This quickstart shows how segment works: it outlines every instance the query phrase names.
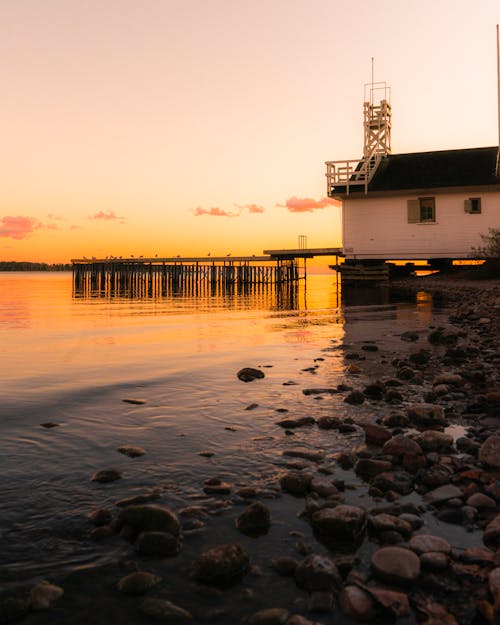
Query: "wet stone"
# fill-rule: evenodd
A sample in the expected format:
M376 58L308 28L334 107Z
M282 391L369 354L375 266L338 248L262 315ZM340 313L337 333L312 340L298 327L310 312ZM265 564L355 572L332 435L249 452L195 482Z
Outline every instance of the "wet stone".
M285 625L289 616L289 611L282 608L268 608L256 612L248 617L245 622L246 625Z
M141 604L140 608L143 613L158 621L166 623L180 623L193 620L190 612L182 608L167 600L156 598L148 597Z
M310 483L312 478L311 474L293 471L295 472L289 472L280 478L280 485L283 491L295 495L301 496L308 492Z
M383 426L375 424L365 424L362 426L365 433L365 440L367 445L381 446L389 440L390 440L392 436L391 431L387 428Z
M91 481L102 483L109 483L118 480L122 478L122 473L115 469L105 469L97 472L92 475Z
M56 585L52 584L45 580L32 587L30 593L30 598L29 600L31 609L35 611L43 610L47 610L53 607L56 602L63 596L64 592L62 588Z
M374 479L372 483L374 487L379 489L383 492L393 491L401 495L409 494L413 489L413 479L411 475L403 471L388 471L377 475Z
M410 422L420 425L428 426L445 424L444 413L443 406L425 403L413 404L407 407L407 415Z
M365 402L365 398L364 394L360 391L353 391L347 395L344 400L346 403L354 405L359 405Z
M301 418L291 419L289 418L278 421L276 424L284 428L298 428L303 426L312 425L316 423L315 419L312 417L299 417Z
M451 555L451 546L448 541L440 537L428 534L419 534L414 536L413 536L409 542L409 548L419 555L430 552L439 552L447 555Z
M339 602L340 608L345 615L357 620L366 621L371 621L375 616L376 612L374 600L369 593L355 585L346 585L341 592L339 596Z
M382 449L382 453L388 455L396 455L413 454L417 455L422 454L422 450L419 444L407 436L400 434L393 437L385 443Z
M450 484L446 484L426 493L423 499L432 504L438 504L443 503L454 498L461 498L463 495L461 490L457 486Z
M420 555L420 561L422 568L432 571L442 571L448 568L449 562L449 557L445 553L439 552L427 552Z
M419 434L414 437L415 442L419 445L424 452L441 451L450 449L453 445L453 438L451 435L441 432L432 430L428 430Z
M124 398L122 401L126 403L132 404L135 405L142 405L146 403L147 403L147 401L143 399L133 398Z
M333 508L325 508L316 512L312 516L312 524L315 531L327 542L340 543L355 543L360 539L364 532L366 513L364 509L356 506L341 504Z
M138 446L124 445L117 448L117 451L122 454L132 458L139 457L147 453L144 448Z
M221 585L231 585L240 581L245 574L249 571L250 565L249 553L239 544L224 544L209 549L200 554L193 563L193 577L198 581L206 584Z
M342 580L338 570L332 559L327 556L316 554L312 554L303 559L298 565L295 572L295 578L297 583L300 587L310 591L331 591L340 588Z
M496 469L500 468L500 435L492 435L486 439L479 449L479 460L489 467Z
M371 534L380 534L388 532L396 532L403 537L408 538L412 535L413 529L410 523L393 515L385 513L380 513L380 514L368 516L367 525Z
M265 374L261 370L249 367L247 367L238 371L237 374L238 379L244 382L250 382L257 379L261 379L265 377Z
M161 581L161 578L148 572L142 571L136 571L120 579L117 585L118 589L125 594L132 595L140 595L144 594Z
M236 526L238 530L247 535L260 535L268 532L271 522L271 517L269 508L260 502L256 502L249 505L236 520Z
M294 457L301 458L315 462L320 462L324 459L325 455L323 451L308 448L304 447L299 447L293 448L286 449L283 453L284 456Z
M420 573L420 561L418 557L414 552L404 548L396 546L390 546L388 547L383 547L373 553L371 560L372 569L375 575L380 579L385 582L405 585L413 583L418 577Z
M177 537L179 536L181 527L177 515L165 506L150 504L152 505L144 505L130 506L122 510L119 517L120 524L130 526L138 532L151 531L167 532Z
M139 535L135 544L135 548L138 554L145 556L170 557L176 556L179 552L181 547L180 542L177 537L170 533L157 531L151 531L149 532L143 532Z
M294 576L297 567L299 563L297 559L291 556L279 556L272 559L271 564L272 568L281 576Z
M355 467L355 471L358 475L369 478L375 477L376 475L390 471L392 467L392 463L388 461L368 458L362 458L357 461Z

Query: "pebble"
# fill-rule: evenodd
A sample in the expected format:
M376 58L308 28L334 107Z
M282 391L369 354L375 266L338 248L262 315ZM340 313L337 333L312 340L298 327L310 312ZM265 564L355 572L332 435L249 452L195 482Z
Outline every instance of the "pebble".
M122 401L126 403L128 403L136 405L141 405L147 403L147 401L143 399L131 398L124 398Z

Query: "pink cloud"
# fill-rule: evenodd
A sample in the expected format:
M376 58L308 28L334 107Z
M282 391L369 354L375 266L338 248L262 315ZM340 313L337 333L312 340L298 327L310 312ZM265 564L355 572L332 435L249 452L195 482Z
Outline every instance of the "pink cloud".
M244 205L236 205L238 208L243 209L241 210L246 209L251 213L257 214L264 213L265 210L263 206L258 205L254 204L246 204Z
M238 213L232 213L224 210L218 207L212 207L208 209L205 209L201 207L197 207L194 211L195 216L199 216L206 215L220 217L234 217L238 216Z
M318 200L315 200L311 198L298 198L294 196L288 199L287 199L285 204L276 204L278 206L287 208L290 212L311 212L315 210L326 208L327 206L338 205L338 201L331 198L322 198Z
M20 240L25 238L32 234L34 230L36 230L44 226L36 219L32 217L22 216L6 216L0 219L0 236Z
M122 220L122 217L117 216L114 211L107 211L105 212L101 210L97 212L93 215L89 217L89 219L94 220L102 220L109 221L118 220Z

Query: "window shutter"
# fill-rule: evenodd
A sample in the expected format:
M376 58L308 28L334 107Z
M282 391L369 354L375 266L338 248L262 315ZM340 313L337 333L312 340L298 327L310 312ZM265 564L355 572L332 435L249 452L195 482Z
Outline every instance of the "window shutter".
M420 223L420 204L419 200L407 200L407 205L408 223Z
M466 199L465 201L464 199L464 211L467 213L472 213L473 208L472 206L472 202L470 199Z

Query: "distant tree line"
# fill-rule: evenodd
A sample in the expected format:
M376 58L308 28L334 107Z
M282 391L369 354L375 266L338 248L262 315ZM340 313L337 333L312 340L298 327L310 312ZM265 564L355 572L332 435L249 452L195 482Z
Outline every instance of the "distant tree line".
M52 264L36 262L14 261L0 261L0 271L66 271L72 269L72 263L66 263Z

